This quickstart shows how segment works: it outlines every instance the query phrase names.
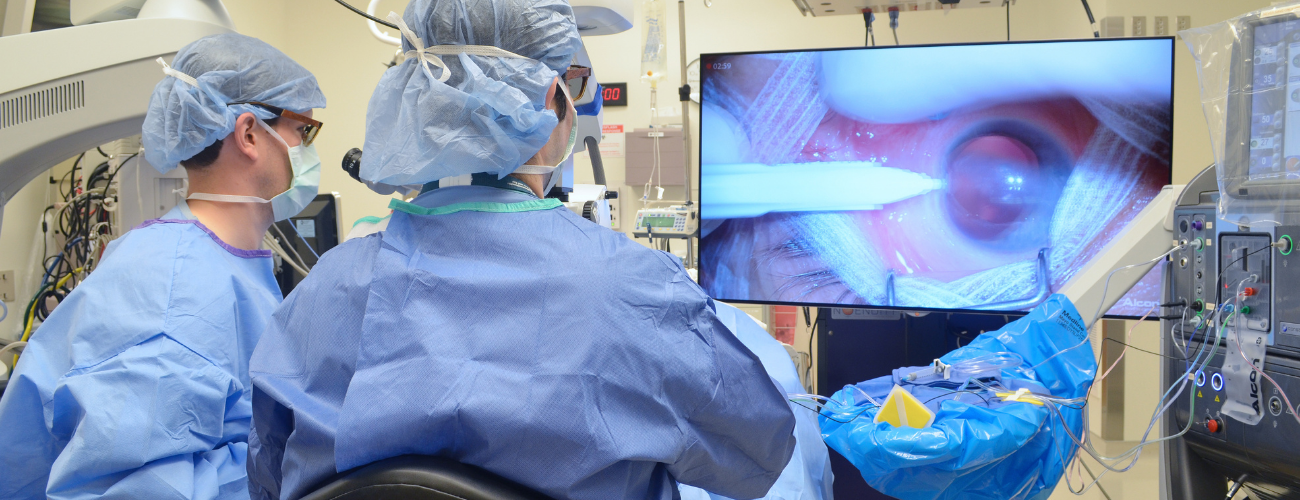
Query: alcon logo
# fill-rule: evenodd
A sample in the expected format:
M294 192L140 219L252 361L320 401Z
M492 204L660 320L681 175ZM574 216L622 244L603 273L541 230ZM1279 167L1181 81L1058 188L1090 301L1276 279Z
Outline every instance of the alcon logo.
M1259 387L1257 376L1258 372L1252 369L1249 375L1250 387L1250 396L1253 401L1251 405L1256 414L1261 414L1261 407L1259 399ZM1257 359L1252 360L1252 365L1258 366L1261 360Z

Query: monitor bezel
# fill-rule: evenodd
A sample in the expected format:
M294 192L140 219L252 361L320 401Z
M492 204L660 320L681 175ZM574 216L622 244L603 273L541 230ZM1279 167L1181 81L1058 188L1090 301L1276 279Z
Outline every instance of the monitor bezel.
M1097 43L1123 43L1135 41L1163 40L1168 42L1170 54L1170 85L1168 109L1170 131L1174 128L1175 70L1176 37L1170 36L1150 37L1098 38L977 42L851 47L701 53L700 58L700 107L707 103L704 91L706 81L712 72L702 71L710 58L751 55L872 50L901 50L918 48L970 46L1074 43L1078 42ZM960 313L1000 315L1026 314L1029 310L989 310L981 309L909 307L877 305L776 301L718 298L710 295L712 299L730 303L764 305L783 305L806 307L872 309L902 311ZM700 131L695 162L696 178L702 182L703 128L704 119L701 114L699 121ZM1172 184L1173 168L1173 138L1172 131L1168 174L1164 180L1166 185ZM1105 314L1104 319L1140 320L1141 316L1115 315ZM701 189L697 215L702 224L704 212ZM703 237L699 236L699 255L703 256ZM702 280L703 269L697 265L698 280ZM1157 314L1147 320L1158 320Z

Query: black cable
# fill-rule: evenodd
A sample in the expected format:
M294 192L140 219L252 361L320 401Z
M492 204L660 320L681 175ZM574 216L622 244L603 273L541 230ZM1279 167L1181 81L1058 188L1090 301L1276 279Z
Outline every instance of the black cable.
M377 23L395 30L399 30L398 26L383 20L374 17L342 0L335 0L336 2L357 14Z
M987 408L992 406L988 399L978 392L971 390L962 390L960 391L953 391L952 393L940 395L925 401L923 404L927 404L937 399L950 396L954 394L967 393L974 394L981 398L985 403Z
M874 19L874 15L870 9L864 9L862 12L866 29L864 44L866 46L870 46L874 45L873 41L874 37L872 33L872 26Z
M809 359L808 366L805 373L805 381L811 383L811 372L813 364L814 355L813 350L813 342L816 333L817 325L811 318L809 307L803 307L805 322L811 326L809 335L808 350Z
M899 25L899 19L900 11L896 8L891 8L888 12L890 20L889 24L896 46L898 46L899 42L896 29Z
M1186 361L1188 358L1180 358L1166 355L1142 349L1114 338L1106 338L1103 340L1114 342L1135 350L1154 355L1178 361Z
M1010 0L1004 0L1004 4L1006 8L1006 23L1007 37L1007 41L1011 41L1010 22L1010 4L1011 6Z
M127 158L109 175L108 180L106 187L110 187L117 174L125 167L127 163L136 157L138 153L133 154Z
M1089 20L1090 26L1093 26L1094 36L1096 38L1100 38L1099 33L1095 27L1096 26L1096 22L1087 0L1081 0L1086 13Z

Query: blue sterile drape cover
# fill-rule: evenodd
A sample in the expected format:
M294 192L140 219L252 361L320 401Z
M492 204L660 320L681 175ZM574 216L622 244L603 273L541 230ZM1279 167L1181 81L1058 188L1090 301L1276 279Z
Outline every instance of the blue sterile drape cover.
M902 499L1046 499L1052 492L1077 448L1054 413L1048 407L1020 402L1002 402L991 395L957 394L948 389L906 384L905 375L925 367L897 369L893 375L862 382L856 387L881 402L896 382L914 394L937 413L932 426L924 429L896 428L887 423L873 423L877 410L850 386L834 394L830 408L841 410L866 407L858 417L821 415L820 420L824 441L856 466L875 490ZM1087 339L1087 328L1069 299L1057 293L1023 317L997 331L984 333L971 343L940 358L948 364L1001 352L1013 352L1024 358L1020 368L1000 370L1001 384L1013 390L1023 388L1064 398L1084 397L1096 374L1097 363ZM1081 435L1082 411L1058 406L1074 435Z

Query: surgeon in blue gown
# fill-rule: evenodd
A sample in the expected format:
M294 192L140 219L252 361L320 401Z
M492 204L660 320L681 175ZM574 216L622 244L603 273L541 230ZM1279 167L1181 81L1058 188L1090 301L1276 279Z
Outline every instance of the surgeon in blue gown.
M794 434L797 439L797 446L794 454L778 480L763 498L767 500L833 500L833 479L828 449L821 436L817 413L797 403L790 403L796 419ZM768 333L759 323L744 312L728 304L715 302L717 316L740 341L760 358L768 374L790 395L807 392L801 385L797 370L786 348ZM726 497L691 486L681 485L679 489L683 500L730 500Z
M560 500L674 499L678 481L734 498L761 498L777 480L794 451L794 417L783 392L715 313L715 305L690 278L678 260L572 214L555 199L540 198L552 170L570 154L575 112L562 77L580 43L570 7L565 0L413 0L400 18L408 60L386 71L369 103L362 178L394 186L431 183L410 203L397 200L386 231L347 241L329 252L279 308L253 355L254 410L248 466L253 498L297 498L316 489L338 472L405 454L442 456L480 467ZM474 185L441 187L432 180L471 173Z
M183 202L160 219L147 222L109 244L101 263L32 334L0 402L0 498L227 499L247 498L246 443L252 409L247 360L281 296L273 275L271 253L258 248L269 225L298 204L284 200L307 195L299 188L294 196L279 196L311 183L294 174L300 162L290 159L289 150L302 154L305 124L257 106L226 103L254 100L304 116L326 103L312 75L273 47L245 35L225 34L203 38L183 48L154 91L144 124L143 141L149 163L165 172L182 163L188 170L190 193L268 199L266 203Z

